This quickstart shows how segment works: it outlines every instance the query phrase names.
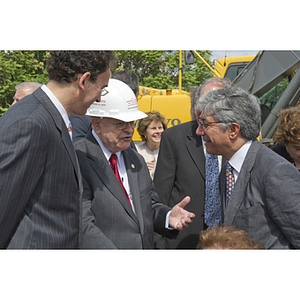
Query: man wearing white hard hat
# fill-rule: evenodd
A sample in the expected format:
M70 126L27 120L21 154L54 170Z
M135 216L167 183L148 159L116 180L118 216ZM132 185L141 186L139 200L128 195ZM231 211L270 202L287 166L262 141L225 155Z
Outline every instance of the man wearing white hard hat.
M93 103L86 113L92 117L93 130L88 133L86 137L75 143L75 147L82 174L84 188L83 197L83 208L82 241L81 248L88 249L152 249L154 245L153 237L154 231L169 238L175 238L178 234L178 230L182 230L190 224L195 215L185 210L184 206L191 200L186 196L179 204L171 208L160 203L146 164L142 156L130 147L134 130L134 121L147 117L143 112L139 111L136 98L131 88L121 81L114 79L110 79L106 95L102 96L101 101Z

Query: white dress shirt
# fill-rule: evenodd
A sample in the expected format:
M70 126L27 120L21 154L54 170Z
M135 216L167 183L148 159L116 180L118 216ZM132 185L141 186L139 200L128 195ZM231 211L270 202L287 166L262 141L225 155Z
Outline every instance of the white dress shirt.
M70 119L69 121L68 115L66 111L60 102L46 85L43 85L41 88L47 95L55 106L61 115L65 123L67 128L69 128L68 127L70 123Z
M249 149L252 143L252 140L251 140L247 142L231 157L229 161L228 161L233 168L233 172L235 180L235 182L236 182L241 169L246 156Z

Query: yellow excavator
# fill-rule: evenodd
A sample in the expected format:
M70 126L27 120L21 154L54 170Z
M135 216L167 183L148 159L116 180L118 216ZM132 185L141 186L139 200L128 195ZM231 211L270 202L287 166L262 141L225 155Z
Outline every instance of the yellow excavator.
M255 95L260 99L262 115L262 129L260 138L261 142L268 144L272 143L272 137L276 129L279 115L281 109L298 105L300 97L300 72L297 72L300 66L300 51L291 50L283 51L259 51L257 55L253 56L241 56L219 58L216 62L213 70L196 51L192 50L207 66L212 72L213 76L229 78L235 86L239 86ZM168 127L174 126L191 120L190 111L190 100L191 94L181 90L181 74L179 74L179 90L158 90L140 87L140 97L138 103L140 109L144 112L156 110L162 113L168 121ZM134 141L139 141L141 140L137 132L134 133ZM180 51L180 57L182 56Z
M139 91L138 104L140 111L147 112L155 110L160 112L166 119L168 128L191 120L190 109L191 97L191 93L183 91L181 87L182 65L182 51L179 52L179 89L157 89L140 86ZM196 56L209 68L214 76L221 77L225 77L233 80L254 57L255 56L246 56L228 57L217 60L214 69L194 50L185 52L185 60L190 64L194 62L189 58L192 56L193 58ZM136 129L133 136L133 142L142 141ZM194 55L191 55L192 51Z

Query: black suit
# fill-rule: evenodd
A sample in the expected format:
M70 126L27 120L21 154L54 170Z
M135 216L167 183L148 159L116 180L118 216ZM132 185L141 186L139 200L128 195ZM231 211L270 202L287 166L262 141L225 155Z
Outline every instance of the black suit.
M180 232L176 240L164 240L164 245L157 245L158 248L176 249L181 249L185 248L192 249L196 248L199 238L199 234L204 225L203 216L205 193L205 159L201 137L196 135L197 121L191 121L168 129L163 132L157 164L154 179L155 186L161 202L171 207L177 204L186 196L191 196L191 202L184 208L196 215L189 227Z
M81 181L75 151L66 126L59 112L43 90L40 88L32 94L22 99L8 110L0 119L0 172L1 176L0 185L0 248L35 249L62 249L79 247Z

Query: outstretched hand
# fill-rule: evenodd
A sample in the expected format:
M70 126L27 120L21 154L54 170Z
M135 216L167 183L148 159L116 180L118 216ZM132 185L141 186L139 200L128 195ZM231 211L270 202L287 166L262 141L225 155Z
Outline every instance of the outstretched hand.
M179 203L172 208L169 219L169 225L175 229L180 230L187 227L192 221L192 220L195 216L195 214L187 211L183 208L190 202L190 198L191 197L187 196Z

